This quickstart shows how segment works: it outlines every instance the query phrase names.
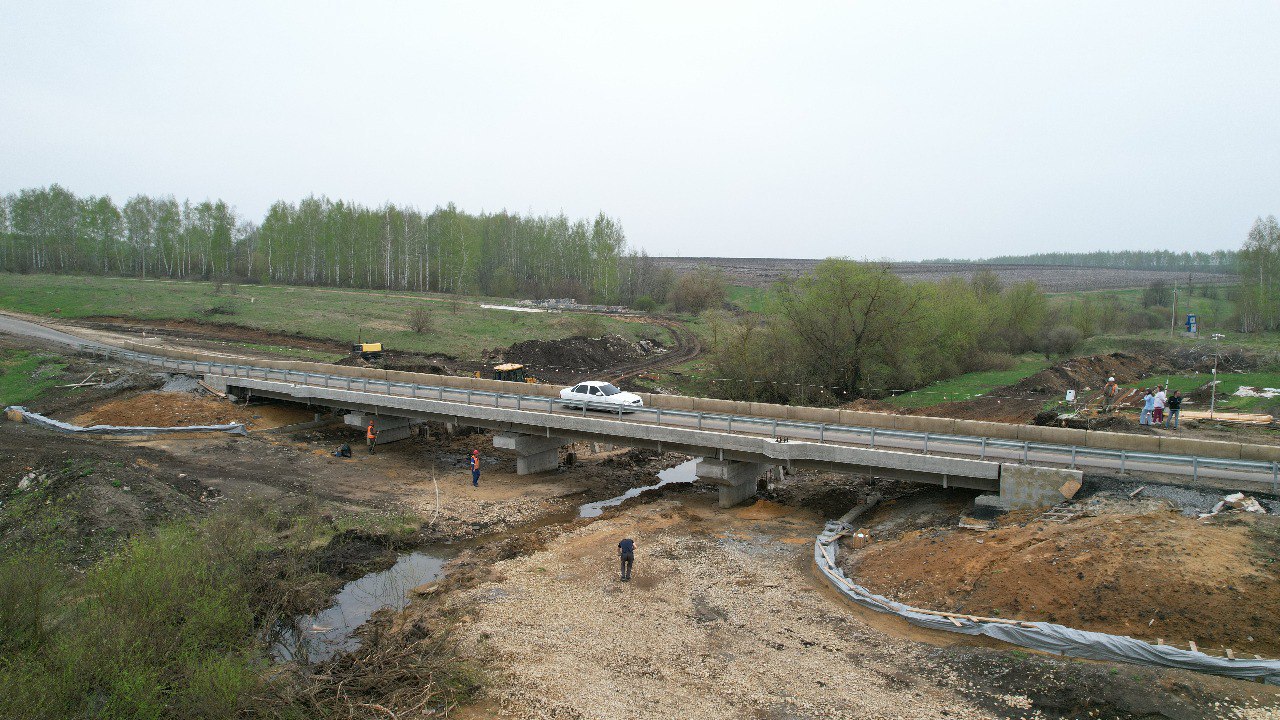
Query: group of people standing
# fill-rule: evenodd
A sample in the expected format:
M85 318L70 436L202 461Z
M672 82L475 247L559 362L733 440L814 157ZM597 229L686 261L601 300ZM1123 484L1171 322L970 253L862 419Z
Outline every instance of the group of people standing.
M1144 389L1139 421L1140 425L1162 425L1163 427L1177 429L1178 425L1182 401L1181 391L1175 390L1171 396L1166 393L1167 387L1158 385L1152 388ZM1120 391L1114 377L1109 377L1103 391L1103 413L1110 413L1116 405Z
M1177 429L1178 425L1182 400L1181 392L1176 390L1170 395L1166 394L1166 387L1158 385L1145 391L1139 423L1143 425L1162 425L1163 427Z

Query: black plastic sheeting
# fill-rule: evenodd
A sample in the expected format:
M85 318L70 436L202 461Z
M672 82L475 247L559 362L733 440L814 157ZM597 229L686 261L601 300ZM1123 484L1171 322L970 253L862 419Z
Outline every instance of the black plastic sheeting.
M983 622L954 617L958 627L950 618L923 613L918 609L875 594L849 580L836 564L837 538L850 529L839 522L829 522L815 542L814 557L817 567L830 584L850 600L873 610L897 615L917 626L971 635L984 635L1016 645L1057 654L1084 658L1183 669L1248 680L1262 680L1269 684L1280 685L1280 660L1238 658L1233 660L1163 645L1155 645L1129 637L1080 630L1045 622L1019 622L1015 623Z
M69 433L114 435L151 434L186 432L219 431L242 435L247 434L242 423L171 427L123 426L98 425L83 427L63 422L32 412L21 406L11 406L4 409L6 413L13 411L20 413L24 421L31 424L60 432Z

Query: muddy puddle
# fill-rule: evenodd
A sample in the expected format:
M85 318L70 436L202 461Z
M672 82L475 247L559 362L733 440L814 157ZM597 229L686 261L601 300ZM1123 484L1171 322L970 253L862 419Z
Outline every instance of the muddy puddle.
M296 618L293 627L282 629L280 639L273 644L272 654L278 662L296 660L304 664L324 661L338 654L356 649L360 645L355 631L377 611L385 608L402 609L408 604L408 595L413 588L442 577L444 566L455 552L438 548L413 552L400 557L391 568L369 574L347 583L335 596L331 606L317 614Z
M693 483L696 479L695 471L697 460L693 459L662 471L658 473L659 483L630 489L625 493L616 497L580 505L578 516L582 518L588 518L600 516L605 508L618 506L630 499L634 498L645 492L676 483Z

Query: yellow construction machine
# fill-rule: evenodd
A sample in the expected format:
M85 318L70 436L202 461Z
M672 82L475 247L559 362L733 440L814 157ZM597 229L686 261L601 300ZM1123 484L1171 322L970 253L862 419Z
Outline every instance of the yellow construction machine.
M526 373L526 369L524 365L516 363L506 363L492 367L491 379L512 382L523 382L533 384L539 383L536 378Z
M357 355L363 360L367 362L373 362L382 358L383 350L382 343L374 343L358 342L352 345L352 354Z

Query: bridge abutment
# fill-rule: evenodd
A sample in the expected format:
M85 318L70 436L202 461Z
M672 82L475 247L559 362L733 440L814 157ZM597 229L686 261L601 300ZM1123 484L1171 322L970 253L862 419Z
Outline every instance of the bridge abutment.
M988 506L1006 510L1017 509L1027 509L1055 505L1065 500L1071 499L1080 488L1083 471L1005 463L1000 466L999 495L982 495L975 499L975 504Z
M719 507L724 508L732 507L743 502L756 494L758 478L771 466L764 463L716 460L709 458L702 458L695 467L695 476L701 480L705 480L719 486Z
M517 475L524 475L554 470L559 466L559 448L573 442L565 438L536 436L509 432L496 434L493 440L494 448L513 450L517 455Z

